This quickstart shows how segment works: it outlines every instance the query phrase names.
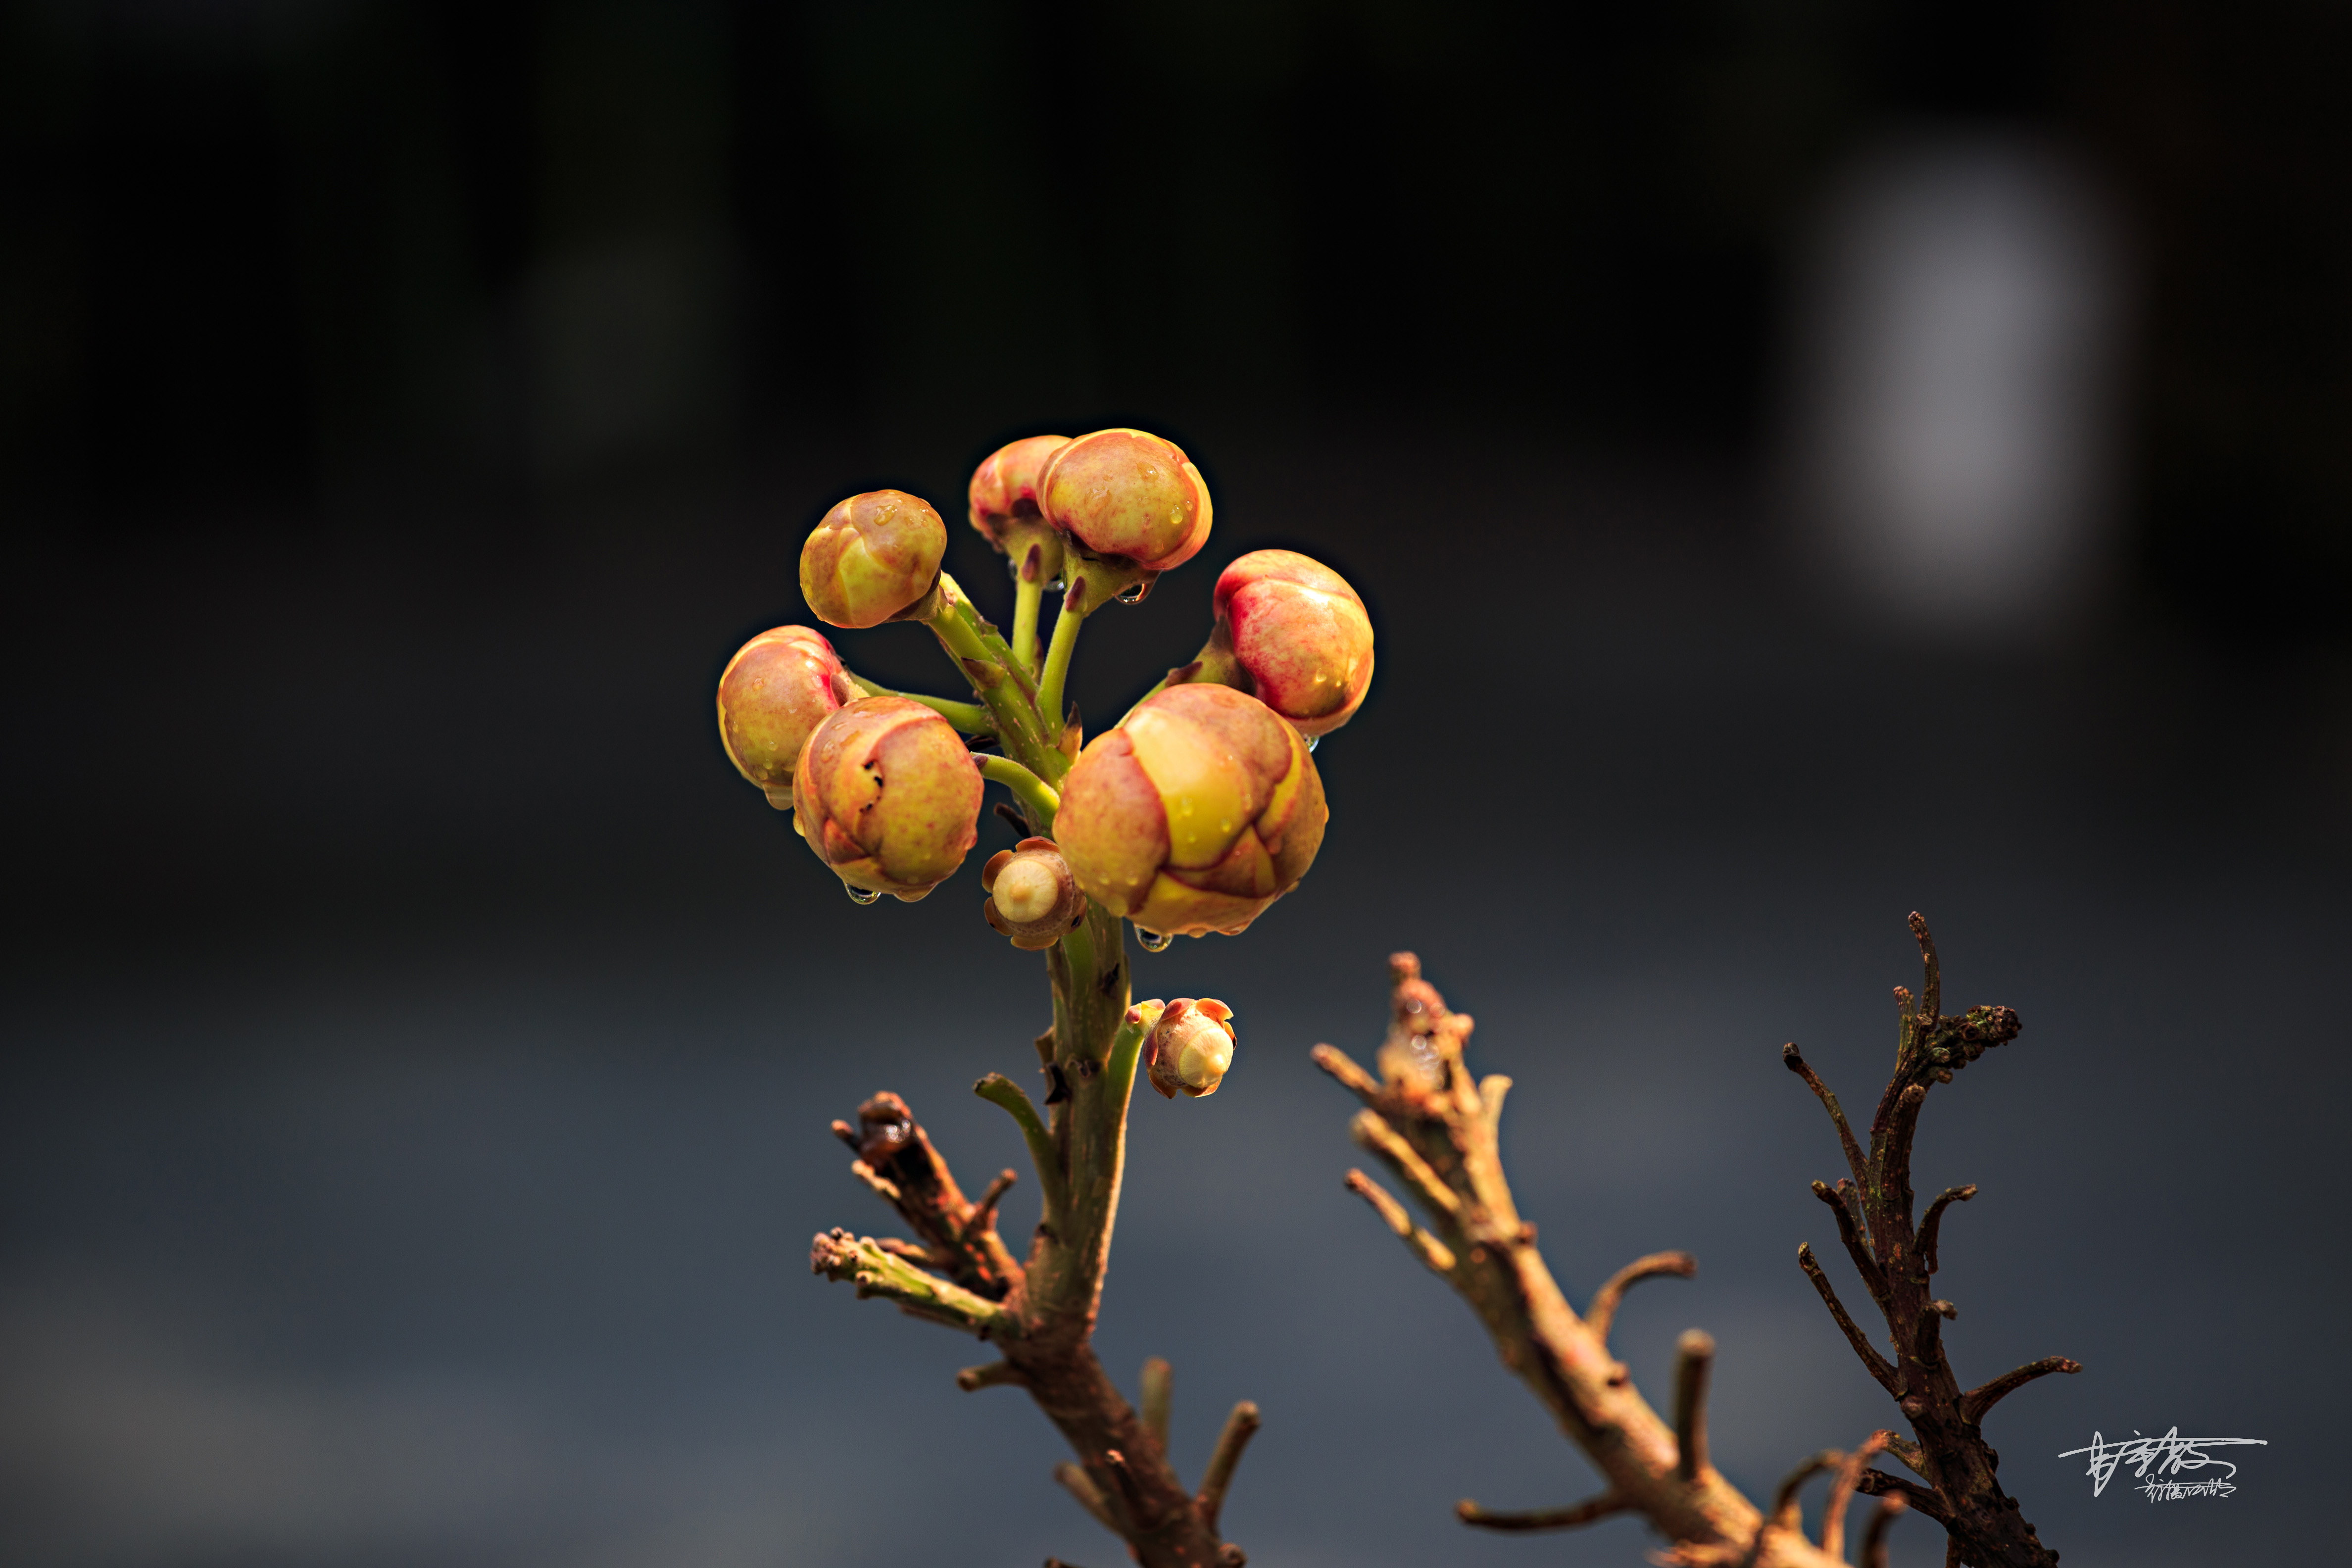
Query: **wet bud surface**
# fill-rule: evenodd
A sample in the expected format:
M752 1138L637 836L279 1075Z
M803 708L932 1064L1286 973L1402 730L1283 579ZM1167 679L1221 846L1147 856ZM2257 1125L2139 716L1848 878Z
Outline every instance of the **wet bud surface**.
M1245 553L1221 574L1213 599L1218 624L1202 663L1214 665L1222 651L1246 679L1245 688L1311 738L1344 726L1362 703L1373 672L1375 635L1360 597L1339 574L1308 556L1289 551L1265 550Z
M1143 930L1171 934L1238 933L1303 877L1320 845L1328 815L1319 777L1297 730L1255 698L1221 685L1170 687L1145 700L1121 725L1089 743L1064 782L1055 834L1064 856L1085 893Z
M823 621L840 627L859 628L883 624L924 600L938 581L947 537L944 523L929 503L901 491L885 489L854 496L835 505L805 541L799 564L800 587L813 612Z
M1042 478L1036 497L1045 521L1097 555L1121 557L1150 572L1165 571L1187 561L1207 542L1213 511L1204 479L1180 447L1150 433L1124 428L1098 431L1075 439L1055 453Z
M811 628L791 625L764 631L746 643L730 659L718 685L717 710L722 744L730 761L745 779L763 791L777 809L790 809L793 768L808 737L823 721L841 706L844 693L853 694L841 661L827 639Z
M976 841L982 787L981 776L964 743L950 725L929 708L903 698L881 696L854 701L825 719L809 737L796 766L793 788L795 829L848 887L914 902L953 872Z

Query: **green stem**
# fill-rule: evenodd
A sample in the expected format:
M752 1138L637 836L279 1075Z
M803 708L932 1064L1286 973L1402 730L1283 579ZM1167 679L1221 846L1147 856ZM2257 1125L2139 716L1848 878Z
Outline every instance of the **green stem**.
M975 752L974 759L983 777L1008 786L1028 809L1035 832L1041 836L1050 836L1060 802L1059 794L1025 766L1009 757Z
M910 1313L1002 1341L1019 1337L1024 1325L1010 1308L935 1276L881 1248L871 1237L855 1237L838 1229L816 1238L812 1253L813 1270L836 1280L854 1281L860 1296L880 1296L895 1301Z
M974 1085L974 1093L1003 1109L1014 1118L1025 1140L1043 1190L1043 1221L1050 1226L1058 1226L1066 1202L1066 1183L1058 1147L1024 1090L1001 1074L990 1073Z
M993 734L997 728L995 718L979 704L890 689L864 676L851 672L851 679L870 695L898 697L920 703L938 712L961 731L970 734Z
M1016 578L1014 616L1010 645L1017 666L1033 677L1037 673L1038 653L1036 632L1045 584L1024 576Z
M1038 686L1037 705L1039 714L1058 730L1063 714L1063 701L1067 674L1080 628L1091 606L1085 600L1086 579L1074 574L1058 612Z
M927 622L957 663L995 722L994 730L1005 750L1034 772L1057 777L1066 765L1057 748L1046 742L1037 714L1028 700L1025 678L1017 672L1001 638L981 633L979 618L953 580L943 573L940 582L945 602L940 613Z

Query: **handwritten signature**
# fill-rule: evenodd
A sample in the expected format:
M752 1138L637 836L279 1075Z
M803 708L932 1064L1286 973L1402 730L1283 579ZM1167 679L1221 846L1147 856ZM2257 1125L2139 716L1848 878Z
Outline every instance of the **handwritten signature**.
M2147 1495L2151 1502L2199 1496L2227 1496L2236 1489L2226 1478L2184 1482L2166 1479L2188 1471L2220 1466L2234 1478L2237 1466L2204 1453L2204 1449L2227 1446L2267 1446L2267 1440L2241 1438L2184 1438L2176 1426L2158 1438L2135 1435L2131 1439L2108 1442L2095 1430L2092 1446L2062 1452L2059 1458L2090 1455L2087 1473L2095 1481L2095 1497L2100 1495L2118 1467L2131 1466L2135 1479L2147 1483L2136 1488Z

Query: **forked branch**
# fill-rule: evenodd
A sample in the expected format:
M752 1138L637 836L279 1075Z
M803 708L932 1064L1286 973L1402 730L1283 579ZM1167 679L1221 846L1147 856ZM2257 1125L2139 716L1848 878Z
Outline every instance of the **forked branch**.
M1804 1080L1830 1114L1853 1175L1851 1190L1842 1180L1835 1194L1817 1180L1811 1190L1836 1213L1839 1233L1882 1314L1899 1359L1891 1364L1849 1317L1809 1247L1800 1247L1799 1261L1859 1360L1896 1401L1917 1436L1915 1443L1884 1432L1874 1440L1916 1472L1927 1487L1851 1464L1839 1487L1897 1500L1945 1525L1958 1560L1992 1568L2045 1568L2056 1561L1994 1478L1997 1458L1979 1427L1983 1415L2005 1394L2048 1373L2080 1371L2079 1363L2061 1356L2043 1358L1962 1394L1944 1347L1942 1325L1958 1316L1954 1302L1930 1294L1941 1222L1949 1206L1977 1194L1973 1184L1947 1189L1934 1200L1915 1234L1910 1166L1918 1118L1931 1089L2019 1033L2018 1016L2006 1006L1978 1006L1958 1016L1942 1016L1940 963L1925 919L1915 912L1908 922L1921 952L1923 981L1918 997L1897 986L1898 1058L1873 1121L1867 1154L1862 1153L1834 1095L1792 1044L1783 1048L1783 1062ZM1883 1514L1873 1534L1883 1539Z
M1831 1568L1832 1560L1796 1532L1760 1537L1761 1513L1707 1462L1704 1402L1715 1342L1695 1330L1680 1341L1672 1424L1649 1406L1609 1352L1604 1339L1627 1288L1641 1279L1695 1271L1686 1253L1654 1253L1622 1269L1596 1292L1588 1319L1569 1307L1537 1247L1535 1227L1519 1217L1496 1146L1499 1107L1509 1080L1495 1075L1474 1082L1463 1061L1472 1020L1449 1009L1410 953L1392 957L1392 1025L1377 1055L1378 1077L1330 1046L1317 1047L1314 1060L1366 1105L1352 1128L1358 1142L1384 1162L1423 1211L1421 1224L1398 1198L1357 1170L1346 1181L1418 1258L1448 1279L1483 1321L1506 1365L1526 1382L1607 1479L1601 1495L1568 1508L1508 1512L1465 1500L1456 1510L1465 1522L1494 1531L1565 1529L1623 1512L1638 1513L1669 1539L1674 1562L1778 1568Z

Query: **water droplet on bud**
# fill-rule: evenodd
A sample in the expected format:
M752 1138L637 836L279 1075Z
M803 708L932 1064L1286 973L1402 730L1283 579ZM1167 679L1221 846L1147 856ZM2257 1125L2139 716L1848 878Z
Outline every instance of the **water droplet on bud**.
M882 895L877 891L860 889L844 882L845 891L851 901L860 906L869 906L877 902Z
M1136 932L1139 945L1148 952L1157 953L1166 951L1172 942L1172 934L1151 931L1138 927Z
M1315 751L1319 742L1320 736L1305 737L1306 750L1310 752Z
M1137 584L1115 595L1118 603L1132 604L1139 602L1148 590L1147 585L1142 584Z

